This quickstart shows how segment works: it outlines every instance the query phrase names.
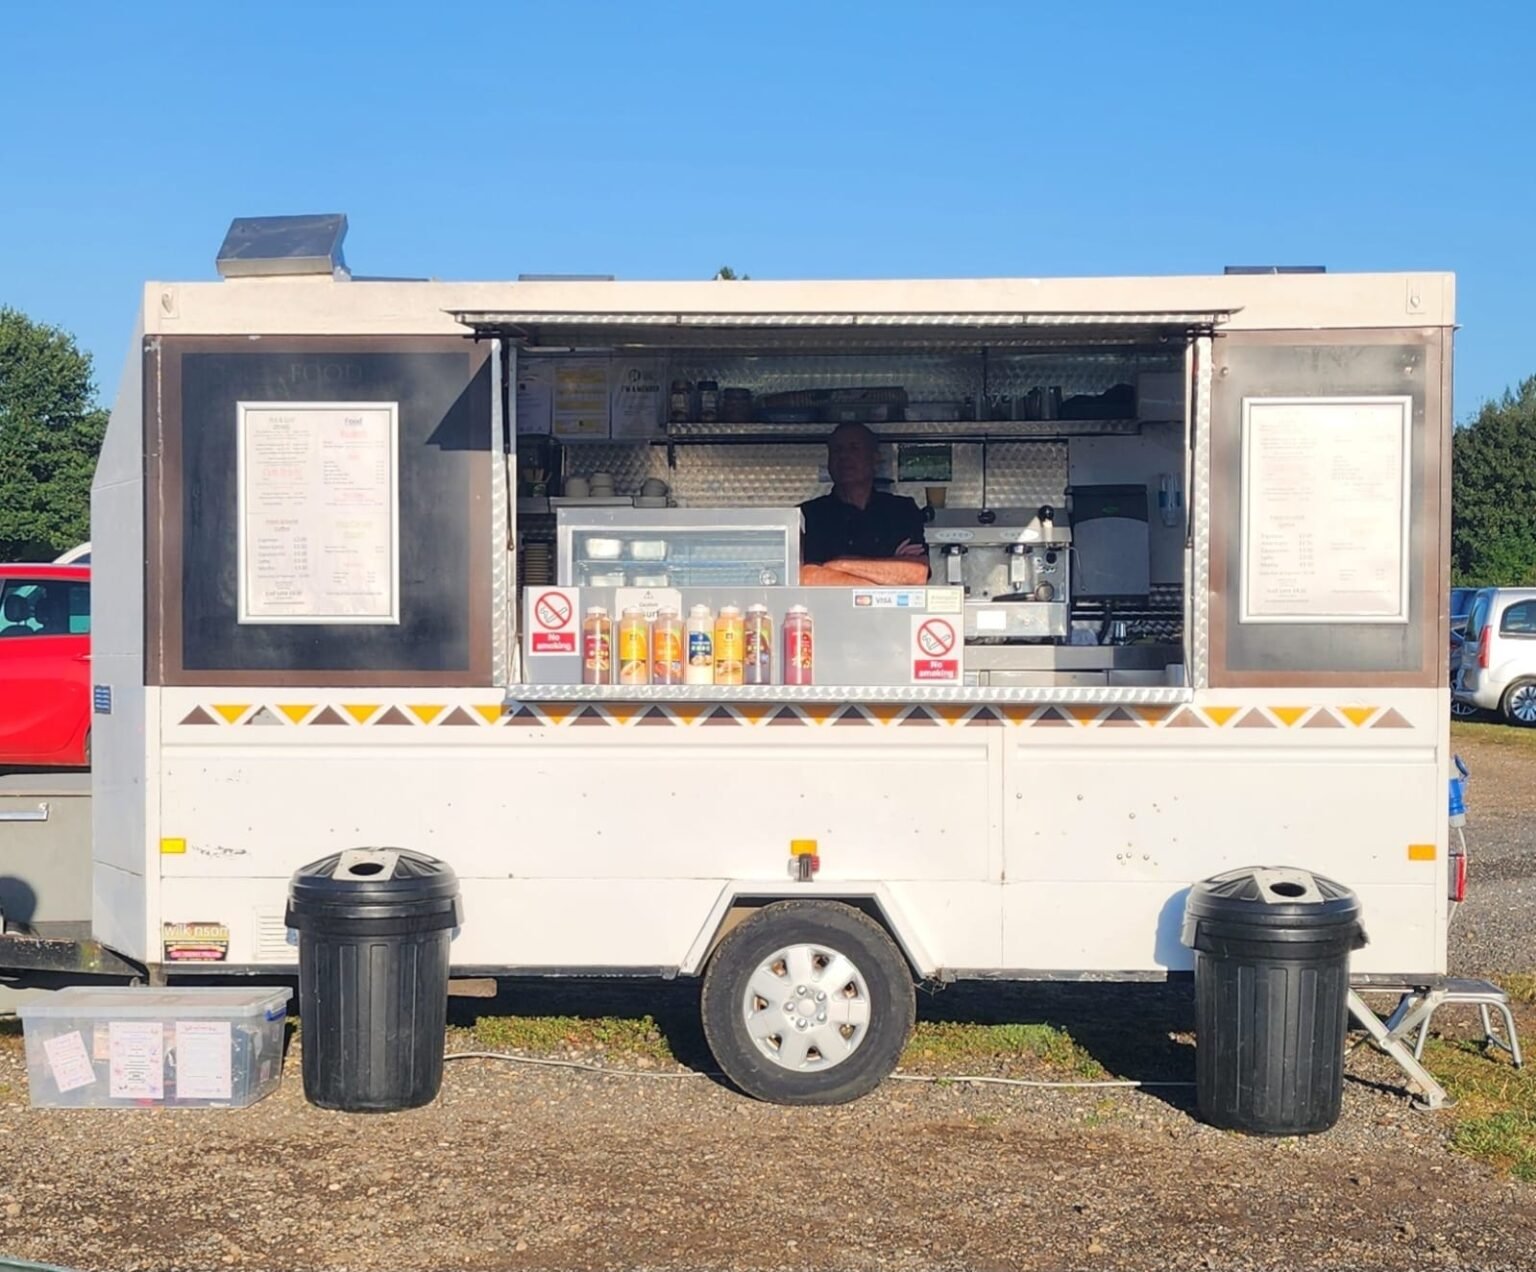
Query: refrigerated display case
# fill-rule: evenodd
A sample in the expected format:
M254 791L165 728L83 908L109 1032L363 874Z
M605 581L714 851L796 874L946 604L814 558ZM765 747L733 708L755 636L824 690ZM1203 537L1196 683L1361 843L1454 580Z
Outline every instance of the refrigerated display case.
M698 509L566 508L557 511L557 578L560 586L599 587L682 587L733 586L781 587L798 585L801 514L798 508Z

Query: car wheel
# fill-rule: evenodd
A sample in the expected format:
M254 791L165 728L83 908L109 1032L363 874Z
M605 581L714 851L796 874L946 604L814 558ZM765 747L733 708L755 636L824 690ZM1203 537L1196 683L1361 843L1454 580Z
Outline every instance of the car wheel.
M1536 727L1536 678L1518 681L1506 692L1502 705L1502 714L1509 724L1522 727Z
M915 1016L915 989L909 967L885 931L866 915L843 903L807 900L772 903L732 930L717 946L706 969L701 1004L704 1031L713 1054L726 1076L744 1092L761 1100L783 1104L822 1105L850 1102L872 1091L893 1071L911 1034Z

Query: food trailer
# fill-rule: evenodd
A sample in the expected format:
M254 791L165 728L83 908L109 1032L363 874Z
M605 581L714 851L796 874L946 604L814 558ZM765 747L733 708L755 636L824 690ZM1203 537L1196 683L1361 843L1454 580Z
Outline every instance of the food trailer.
M726 1071L768 1099L851 1099L891 1071L911 1023L913 978L1163 978L1191 967L1178 930L1191 882L1242 864L1314 868L1358 891L1371 941L1351 964L1358 981L1421 985L1444 973L1455 870L1448 854L1447 552L1453 278L1443 274L1238 273L1206 277L901 281L368 281L348 275L335 244L264 251L261 226L235 224L215 282L149 283L94 487L94 930L101 943L158 974L292 970L284 897L294 868L339 849L388 844L447 859L463 881L466 920L452 947L460 974L704 976L704 1024ZM801 564L799 506L827 490L826 438L848 421L876 436L878 488L918 506L927 554L896 572Z

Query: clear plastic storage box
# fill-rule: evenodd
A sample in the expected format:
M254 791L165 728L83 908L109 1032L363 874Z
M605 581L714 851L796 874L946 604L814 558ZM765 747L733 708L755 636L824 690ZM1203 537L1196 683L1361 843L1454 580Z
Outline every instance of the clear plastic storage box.
M246 1107L276 1089L281 1076L285 1023L291 990L271 987L101 988L70 987L20 1006L32 1107L85 1108L174 1107Z

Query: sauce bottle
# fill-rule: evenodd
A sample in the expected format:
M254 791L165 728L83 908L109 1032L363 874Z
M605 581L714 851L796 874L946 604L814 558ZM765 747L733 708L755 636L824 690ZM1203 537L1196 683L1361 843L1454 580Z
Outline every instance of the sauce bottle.
M806 606L797 605L789 607L783 626L784 648L784 685L809 685L814 683L813 674L814 668L813 626L811 616Z
M724 605L719 614L714 631L715 683L722 685L742 685L744 672L744 647L745 627L741 610L736 605Z
M650 627L642 610L636 606L624 609L618 628L618 682L625 685L644 685L650 683Z
M583 684L608 684L611 678L612 664L612 625L606 609L602 607L590 607L583 623Z
M708 685L714 683L714 628L713 615L707 605L699 604L692 607L686 625L686 664L684 682L691 685Z
M766 606L762 604L749 605L745 622L744 645L744 683L751 685L768 685L773 683L773 636L772 621Z
M683 624L678 611L670 606L658 609L651 638L651 680L653 684L672 685L684 683L685 641Z

